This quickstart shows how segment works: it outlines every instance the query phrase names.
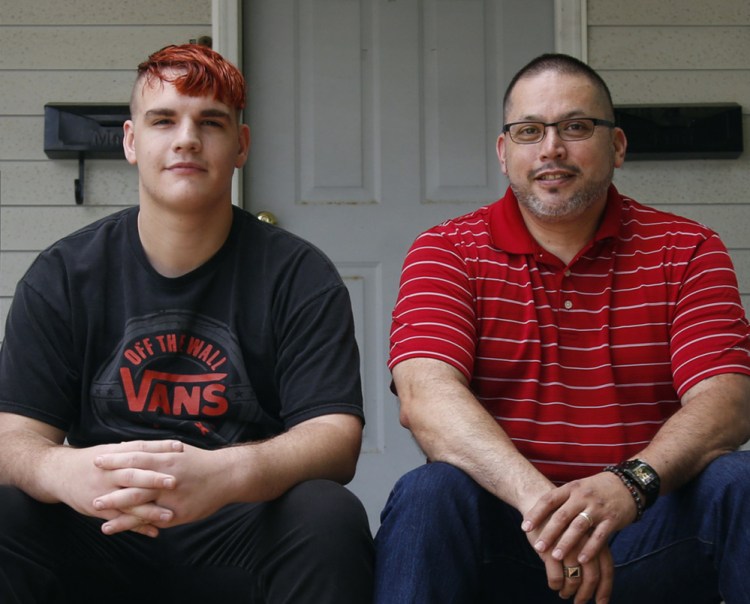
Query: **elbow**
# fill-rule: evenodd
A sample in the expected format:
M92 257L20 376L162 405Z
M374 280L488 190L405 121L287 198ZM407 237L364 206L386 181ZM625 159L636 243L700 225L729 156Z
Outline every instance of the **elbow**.
M351 433L347 439L339 458L340 460L337 466L337 476L333 479L343 485L350 483L353 479L356 473L359 457L361 452L362 438L362 430L361 426L359 431Z
M399 410L399 421L402 427L407 428L405 429L411 430L412 425L410 415L406 408L406 406L402 403Z

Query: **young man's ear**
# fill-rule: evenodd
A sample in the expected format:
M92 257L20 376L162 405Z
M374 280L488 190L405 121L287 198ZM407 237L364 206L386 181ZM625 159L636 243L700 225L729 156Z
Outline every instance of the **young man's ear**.
M248 124L241 124L239 130L239 149L237 158L235 164L235 168L241 168L247 160L250 146L250 130Z
M134 165L137 163L135 146L134 141L134 125L132 120L126 120L123 125L123 147L126 159L129 163Z

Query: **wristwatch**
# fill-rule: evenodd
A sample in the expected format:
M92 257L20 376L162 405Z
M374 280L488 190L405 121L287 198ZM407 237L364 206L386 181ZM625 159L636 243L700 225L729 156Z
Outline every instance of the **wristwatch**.
M649 464L642 460L638 459L633 459L621 463L616 466L631 480L643 494L645 498L645 507L648 508L655 502L659 495L660 489L660 479L658 474Z

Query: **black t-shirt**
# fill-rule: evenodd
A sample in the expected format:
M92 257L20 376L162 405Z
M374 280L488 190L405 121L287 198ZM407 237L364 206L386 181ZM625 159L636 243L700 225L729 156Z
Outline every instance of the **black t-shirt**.
M206 448L271 437L305 420L328 413L349 413L363 418L359 360L348 293L333 264L314 246L235 207L230 237L216 255L198 269L178 278L164 278L148 263L137 233L138 208L130 208L101 220L65 238L41 253L18 285L9 313L0 360L0 410L32 417L66 431L71 445L86 446L124 440L174 438Z

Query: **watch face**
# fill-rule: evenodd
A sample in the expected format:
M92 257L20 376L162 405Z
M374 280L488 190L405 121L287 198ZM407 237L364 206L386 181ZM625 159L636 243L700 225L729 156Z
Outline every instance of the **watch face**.
M653 481L655 477L652 473L647 470L644 466L638 466L633 469L633 473L636 477L642 484L647 485Z

